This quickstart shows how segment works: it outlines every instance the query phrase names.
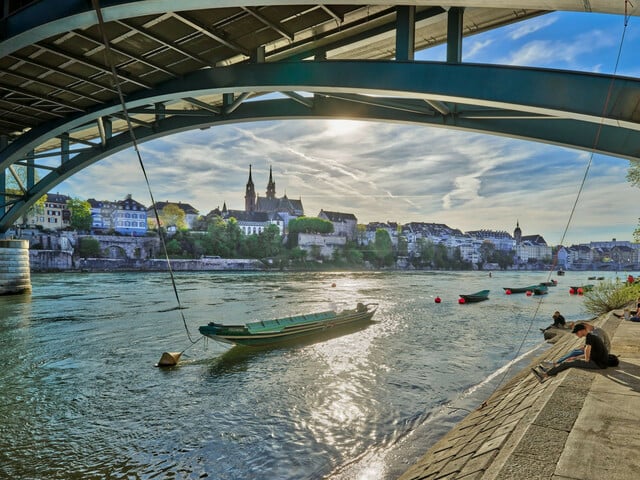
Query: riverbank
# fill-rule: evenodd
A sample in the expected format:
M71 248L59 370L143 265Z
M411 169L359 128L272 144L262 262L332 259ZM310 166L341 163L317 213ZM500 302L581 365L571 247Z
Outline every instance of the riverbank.
M575 335L565 335L458 424L401 476L401 480L469 479L491 479L566 480L570 479L593 480L626 480L640 477L640 459L637 454L640 442L640 324L622 320L610 312L592 322L602 327L611 337L612 352L620 357L620 366L599 371L570 369L541 384L529 370L543 360L554 359L583 343Z

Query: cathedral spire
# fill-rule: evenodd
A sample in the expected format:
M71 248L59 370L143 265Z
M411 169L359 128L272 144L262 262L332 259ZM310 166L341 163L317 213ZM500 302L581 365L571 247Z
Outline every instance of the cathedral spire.
M248 181L246 185L245 200L245 212L251 213L255 210L256 200L256 195L254 185L252 179L252 167L250 163L249 177Z
M276 198L276 188L274 180L273 182L272 171L272 167L270 166L269 180L268 183L266 193L266 197L272 199Z

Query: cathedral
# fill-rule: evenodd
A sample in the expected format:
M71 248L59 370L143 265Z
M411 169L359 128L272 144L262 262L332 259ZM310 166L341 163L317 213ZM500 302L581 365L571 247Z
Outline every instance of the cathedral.
M276 195L276 186L274 181L271 166L265 197L260 197L256 193L252 177L252 166L249 165L249 175L245 191L245 210L227 210L225 205L222 212L223 218L235 217L242 231L247 235L261 233L269 224L276 224L280 229L283 235L290 220L304 215L302 200L290 200L286 194L278 199Z

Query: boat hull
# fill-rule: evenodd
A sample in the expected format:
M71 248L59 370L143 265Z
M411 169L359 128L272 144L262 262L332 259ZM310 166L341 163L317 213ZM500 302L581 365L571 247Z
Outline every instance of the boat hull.
M305 338L334 332L337 336L350 328L355 328L359 326L364 326L371 321L376 309L363 305L364 309L357 308L353 310L346 310L340 313L332 312L320 312L315 314L301 315L284 319L278 319L261 322L255 322L245 325L221 325L213 322L199 328L201 334L217 341L234 345L239 345L253 347L262 347L276 345Z
M474 303L483 301L488 300L489 296L489 290L485 290L470 294L460 294L459 296L463 299L465 303Z

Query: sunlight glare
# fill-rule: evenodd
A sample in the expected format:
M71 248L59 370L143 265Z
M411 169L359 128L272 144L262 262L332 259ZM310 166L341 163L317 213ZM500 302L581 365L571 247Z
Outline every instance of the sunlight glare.
M350 120L339 119L326 120L326 134L333 136L350 135L354 133L365 126L366 122Z

